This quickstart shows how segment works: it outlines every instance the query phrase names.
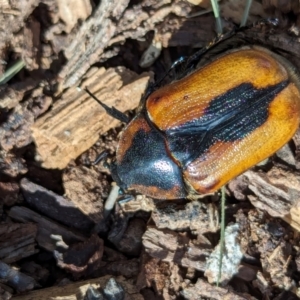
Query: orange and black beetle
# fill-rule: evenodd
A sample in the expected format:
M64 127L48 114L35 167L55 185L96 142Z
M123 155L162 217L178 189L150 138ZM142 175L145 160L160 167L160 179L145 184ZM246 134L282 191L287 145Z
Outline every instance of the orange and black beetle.
M112 167L112 177L122 189L134 189L138 192L159 199L174 199L210 193L216 191L230 180L271 155L284 145L294 134L299 125L300 115L300 80L292 65L282 57L264 48L252 46L227 52L218 57L211 63L185 77L155 91L143 102L139 113L127 126L122 134L117 151L116 160Z

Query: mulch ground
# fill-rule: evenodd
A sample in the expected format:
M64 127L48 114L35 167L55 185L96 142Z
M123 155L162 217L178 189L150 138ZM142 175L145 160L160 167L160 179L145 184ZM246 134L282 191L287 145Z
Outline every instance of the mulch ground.
M161 78L178 58L190 55L213 40L215 36L215 21L212 13L194 15L209 6L209 1L198 1L199 7L186 1L124 0L1 0L0 5L0 74L7 74L21 59L26 66L7 82L3 80L0 86L0 299L214 299L298 299L300 277L300 130L291 141L269 159L234 179L227 185L225 262L220 287L214 284L216 270L208 262L214 259L219 239L219 195L211 195L199 200L160 201L132 193L130 201L122 195L108 214L104 204L112 188L112 178L105 163L93 164L98 155L104 151L108 153L107 163L114 158L119 136L125 125L108 116L102 107L82 89L86 87L109 106L113 106L133 117L140 100L148 85L156 79ZM248 24L270 17L278 17L279 26L271 26L257 22L256 26L240 32L223 47L226 48L249 44L263 45L284 56L300 70L299 15L299 1L253 1ZM225 33L241 20L244 0L221 1L221 11ZM204 62L213 59L213 52L204 56ZM166 80L176 79L177 68Z

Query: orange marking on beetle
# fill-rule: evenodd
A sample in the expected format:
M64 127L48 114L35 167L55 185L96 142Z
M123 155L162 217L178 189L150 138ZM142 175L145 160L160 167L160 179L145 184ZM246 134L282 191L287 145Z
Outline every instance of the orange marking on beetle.
M190 164L184 172L184 177L195 190L199 193L210 193L216 191L229 181L274 153L290 140L296 131L300 120L300 92L292 83L279 94L269 106L269 117L265 123L243 139L232 142L219 142L215 144L202 156Z
M146 105L151 120L162 130L167 130L181 125L191 120L196 119L204 115L206 108L213 99L225 93L229 90L240 85L240 84L249 82L253 84L255 88L264 88L268 86L277 84L288 79L288 73L284 67L274 58L264 51L253 49L245 49L239 51L223 55L214 61L184 78L160 89L151 94L147 100ZM160 98L158 104L154 99Z

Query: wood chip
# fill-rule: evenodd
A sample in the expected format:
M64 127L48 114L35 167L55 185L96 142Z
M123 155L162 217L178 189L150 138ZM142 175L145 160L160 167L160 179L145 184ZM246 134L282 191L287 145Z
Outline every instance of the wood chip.
M25 199L28 204L33 208L47 216L69 227L78 229L79 230L88 231L93 227L94 223L74 205L74 202L47 189L32 182L25 178L21 179L21 189Z
M95 223L99 224L100 222L105 223L103 211L103 206L104 200L107 196L107 192L109 188L109 185L105 177L100 173L92 169L82 166L84 167L78 167L68 168L63 174L63 178L62 178L66 196L74 205L77 208L86 216Z
M0 260L6 263L13 263L24 258L35 254L40 251L36 247L35 239L37 234L37 225L32 223L23 224L17 223L9 223L7 224L0 224Z
M212 204L207 205L195 200L183 204L167 201L162 204L158 203L155 209L153 210L152 217L156 225L160 229L167 228L173 230L190 230L196 234L203 234L209 232L215 232L219 229L218 214L217 208Z
M153 257L158 258L166 262L173 262L180 265L184 267L189 267L194 268L201 271L205 271L206 259L212 250L210 249L209 245L203 245L201 244L197 245L197 241L192 240L183 234L177 233L173 231L167 229L161 230L154 228L148 227L148 228L143 237L143 244L147 253Z
M268 172L268 176L262 173L254 172L250 170L239 177L248 182L248 188L252 191L254 195L248 195L249 199L254 206L264 211L266 211L272 216L281 218L290 224L294 228L300 232L300 177L297 173L283 170L283 169L274 167Z
M52 110L37 121L32 127L32 134L37 147L37 151L39 155L38 159L42 162L42 166L46 168L61 169L65 168L69 162L91 147L97 140L99 135L116 126L120 122L107 115L107 114L101 106L84 91L79 92L76 87L72 87L63 97L61 100L55 103ZM87 86L93 94L110 107L115 107L123 112L136 108L149 82L150 76L145 74L137 75L123 67L119 67L106 70L102 68L98 70L82 83L83 88Z
M64 25L64 31L69 34L71 30L72 30L79 20L83 21L87 19L87 18L91 13L92 9L90 0L79 1L75 0L61 0L57 2L58 6L58 14L61 20L63 21Z
M13 219L23 223L31 222L38 223L37 242L40 246L49 251L57 250L56 240L51 235L56 235L61 236L64 242L68 245L70 245L77 242L84 241L86 238L82 235L57 223L48 219L44 216L38 214L34 212L27 208L19 206L15 206L9 210L9 216Z

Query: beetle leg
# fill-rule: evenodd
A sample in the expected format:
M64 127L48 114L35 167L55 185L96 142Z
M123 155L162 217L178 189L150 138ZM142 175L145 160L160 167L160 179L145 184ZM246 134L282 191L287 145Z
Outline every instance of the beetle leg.
M101 152L91 164L92 165L96 165L100 163L102 161L107 158L108 154L108 152L109 151L105 150Z

